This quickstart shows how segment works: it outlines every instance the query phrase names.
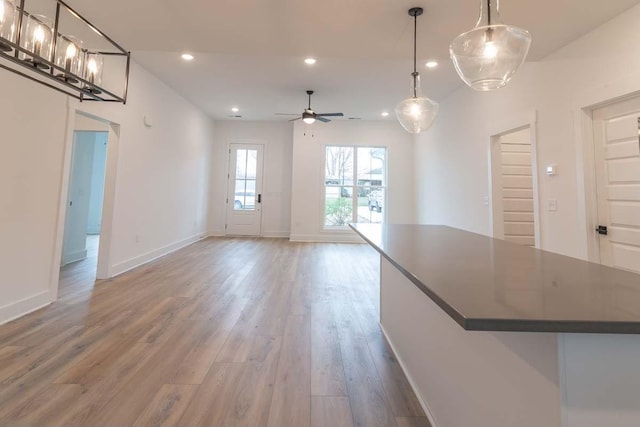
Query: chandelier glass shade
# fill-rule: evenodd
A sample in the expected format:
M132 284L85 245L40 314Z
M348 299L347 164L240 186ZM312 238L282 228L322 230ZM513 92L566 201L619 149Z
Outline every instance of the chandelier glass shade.
M475 28L458 36L450 45L450 55L457 73L466 84L477 91L487 91L497 89L505 86L516 72L525 60L531 44L531 36L527 30L513 26L502 24L499 12L499 0L481 0L481 9L480 16Z
M5 42L15 43L16 21L16 6L13 0L0 0L0 51L9 51L13 49Z
M85 86L85 90L92 91L92 93L97 94L102 93L96 88L102 85L104 61L103 57L100 53L94 52L87 52L86 57L85 74L84 78L88 81L89 84Z
M51 20L43 15L30 15L27 19L26 29L23 35L24 47L28 52L24 52L22 55L23 60L32 64L33 66L44 69L49 69L49 66L45 63L51 60L53 36L53 30Z
M406 131L410 133L419 133L427 130L432 124L439 110L439 105L434 101L421 95L420 76L417 70L416 49L417 51L417 17L423 13L423 8L411 8L408 13L414 18L414 55L413 60L414 70L411 76L411 96L398 103L395 109L396 116L399 122Z
M85 53L82 48L83 42L72 36L67 36L59 35L56 47L56 57L55 63L65 71L57 74L58 78L63 78L70 82L78 83L78 80L73 76L80 76L83 69Z

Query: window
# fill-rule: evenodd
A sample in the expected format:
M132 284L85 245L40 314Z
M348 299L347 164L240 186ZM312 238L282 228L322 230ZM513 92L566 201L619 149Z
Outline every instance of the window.
M382 223L385 214L386 178L386 148L369 147L327 146L325 156L325 195L324 228L345 228L349 222L370 223Z

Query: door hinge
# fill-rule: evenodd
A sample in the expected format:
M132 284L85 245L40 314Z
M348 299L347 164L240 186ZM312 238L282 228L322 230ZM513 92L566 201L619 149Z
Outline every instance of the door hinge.
M228 199L227 197L226 202L228 205Z
M225 224L225 231L227 228L227 224Z
M607 226L599 225L598 225L596 229L597 233L601 235L606 235L608 234L608 230Z

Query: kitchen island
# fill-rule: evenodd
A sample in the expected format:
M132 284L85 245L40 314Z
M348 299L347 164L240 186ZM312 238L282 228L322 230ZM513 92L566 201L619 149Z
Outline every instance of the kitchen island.
M517 426L545 427L640 426L640 334L640 275L443 226L358 224L351 227L381 254L381 326L430 418L434 427Z

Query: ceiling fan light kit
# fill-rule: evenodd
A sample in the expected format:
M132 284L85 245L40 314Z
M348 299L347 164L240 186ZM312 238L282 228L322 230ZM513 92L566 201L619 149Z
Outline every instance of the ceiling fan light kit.
M475 28L458 36L450 45L450 55L455 68L461 79L474 90L481 91L488 91L498 89L505 86L524 62L528 53L531 43L531 35L527 30L513 26L503 24L499 12L499 0L480 0L480 16Z
M128 88L130 61L130 52L125 50L78 13L61 0L49 0L36 2L38 10L48 10L53 19L46 16L30 13L27 3L31 4L31 0L0 0L0 67L16 74L82 101L88 100L126 103ZM108 71L109 89L102 87L104 70ZM117 85L121 82L122 92L112 89L113 84Z
M395 111L398 120L405 130L411 133L419 133L427 130L432 124L438 112L439 108L438 103L432 100L427 97L423 97L420 92L420 76L417 70L417 62L416 58L417 46L417 17L423 14L423 9L418 7L409 9L408 14L414 18L414 53L413 62L414 68L411 77L411 96L397 104Z

